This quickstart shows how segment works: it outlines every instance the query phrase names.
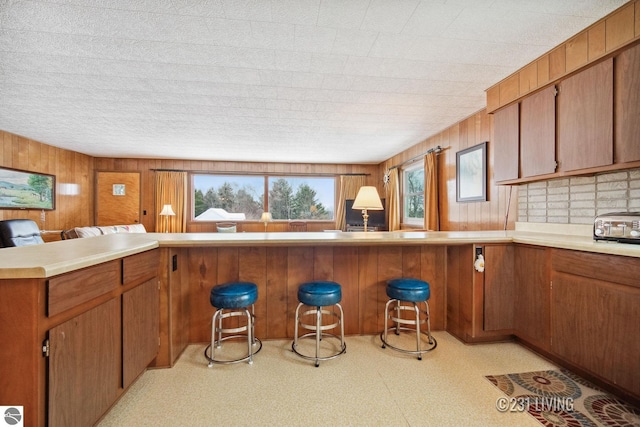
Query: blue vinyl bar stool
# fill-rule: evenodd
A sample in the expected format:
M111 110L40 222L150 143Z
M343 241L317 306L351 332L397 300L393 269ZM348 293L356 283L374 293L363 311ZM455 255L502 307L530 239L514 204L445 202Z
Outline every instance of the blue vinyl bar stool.
M301 284L298 289L298 297L299 303L296 309L295 317L294 340L291 349L298 355L306 359L315 361L315 366L319 367L319 361L332 359L346 352L346 346L344 338L343 310L340 304L342 293L340 284L330 281L312 281ZM320 343L324 337L329 337L339 339L340 345L336 352L324 356L320 356ZM301 353L298 348L298 340L309 337L315 337L315 352L313 356ZM315 318L315 323L304 324L302 319L312 314ZM337 327L340 326L340 336L324 332ZM323 324L323 315L331 316L334 322L330 324ZM299 326L313 332L299 336ZM302 313L299 312L304 305L310 308ZM331 311L325 307L332 307ZM334 310L337 306L338 311Z
M382 348L388 347L401 352L417 355L418 360L422 360L422 354L435 349L437 345L435 338L431 336L428 300L430 296L430 287L428 282L413 278L396 278L387 281L386 293L389 299L385 306L384 323L384 329L380 336L382 343ZM391 329L395 329L395 334L400 336L400 331L410 331L416 333L416 345L415 350L406 349L390 344L387 333ZM415 313L415 318L402 317L402 311L411 311ZM421 334L426 335L428 339L428 344L427 348L422 348ZM388 319L395 321L395 326L388 327ZM421 325L426 323L427 331L421 331ZM425 310L419 309L422 303ZM408 325L413 327L401 326Z
M210 296L211 305L217 308L212 318L212 326L211 343L205 350L204 354L209 362L209 368L216 364L227 364L248 361L249 365L253 363L253 355L259 352L262 347L262 342L254 335L254 305L258 295L258 289L256 284L248 282L230 282L215 286L211 289ZM234 359L226 359L216 358L215 353L216 348L220 349L224 340L246 339L248 348L246 356ZM241 316L246 317L246 324L235 327L223 327L223 319ZM260 347L255 349L256 344Z

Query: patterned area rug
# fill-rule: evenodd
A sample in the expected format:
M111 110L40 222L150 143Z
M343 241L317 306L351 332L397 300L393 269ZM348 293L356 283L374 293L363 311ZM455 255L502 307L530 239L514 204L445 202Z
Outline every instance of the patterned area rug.
M508 397L497 399L496 408L500 411L526 411L544 426L552 427L613 426L640 426L640 409L609 394L567 370L562 369L514 374L485 376L489 381L505 393Z

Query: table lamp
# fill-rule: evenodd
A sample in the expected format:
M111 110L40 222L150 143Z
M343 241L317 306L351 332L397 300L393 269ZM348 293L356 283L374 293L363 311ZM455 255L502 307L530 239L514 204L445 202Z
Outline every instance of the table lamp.
M164 216L165 220L165 224L164 231L166 233L168 233L168 217L170 216L174 216L176 215L172 208L173 207L169 204L165 204L162 210L159 215Z
M384 209L377 191L376 187L372 186L362 186L359 190L355 200L351 209L360 209L362 210L364 226L364 232L367 232L368 215L367 210L382 210Z
M268 222L271 222L272 220L272 214L269 212L263 212L260 221L264 223L265 231L266 233L267 231Z

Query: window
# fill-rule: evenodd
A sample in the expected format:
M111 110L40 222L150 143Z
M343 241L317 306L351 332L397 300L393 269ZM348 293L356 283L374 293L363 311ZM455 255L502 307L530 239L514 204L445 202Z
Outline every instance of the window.
M272 214L274 220L282 219L301 220L334 220L335 178L289 177L268 177L269 186L268 201L269 210Z
M421 226L424 224L424 166L423 162L418 162L403 169L402 193L403 207L403 222Z
M329 177L252 176L235 175L192 174L193 196L193 217L195 221L226 221L259 220L263 211L271 211L274 220L326 220L330 221L334 219L335 193L335 178Z

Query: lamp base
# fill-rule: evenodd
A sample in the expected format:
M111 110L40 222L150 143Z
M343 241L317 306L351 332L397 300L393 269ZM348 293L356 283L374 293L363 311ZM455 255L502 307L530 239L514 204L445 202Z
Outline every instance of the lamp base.
M362 214L363 212L363 220L364 228L364 232L367 232L367 228L368 218L369 216L366 209L363 209Z

